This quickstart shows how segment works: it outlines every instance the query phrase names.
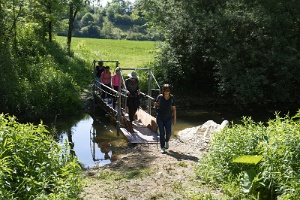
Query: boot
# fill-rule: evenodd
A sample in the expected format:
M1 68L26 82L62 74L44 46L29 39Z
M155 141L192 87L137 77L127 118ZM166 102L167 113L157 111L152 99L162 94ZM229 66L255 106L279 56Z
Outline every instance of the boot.
M129 131L130 133L134 133L132 122L130 120L129 125Z
M132 123L131 122L126 120L126 128L128 132L132 133L133 132Z

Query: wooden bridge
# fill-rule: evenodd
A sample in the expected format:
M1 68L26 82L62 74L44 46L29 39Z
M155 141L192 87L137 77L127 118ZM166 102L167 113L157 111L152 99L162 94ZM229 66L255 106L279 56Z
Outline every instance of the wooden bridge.
M157 133L158 128L156 123L156 119L151 114L151 109L152 101L154 101L154 97L151 97L152 90L151 86L153 79L156 81L150 69L146 68L119 68L121 73L119 74L124 82L122 71L128 70L132 71L139 70L143 70L148 72L148 94L143 93L139 94L147 99L147 112L140 107L136 113L135 120L132 124L134 130L130 132L129 119L128 113L126 111L126 106L127 98L126 89L122 89L120 84L117 91L107 86L96 80L94 82L94 90L93 94L95 102L114 120L116 121L117 127L117 135L121 131L127 138L131 143L159 143L159 136ZM109 98L101 98L101 94L106 93ZM102 61L105 62L116 62L116 68L118 65L118 61ZM112 104L114 99L116 99L116 105ZM107 88L106 92L103 88ZM97 61L94 61L94 66ZM159 89L159 85L157 84L157 85Z

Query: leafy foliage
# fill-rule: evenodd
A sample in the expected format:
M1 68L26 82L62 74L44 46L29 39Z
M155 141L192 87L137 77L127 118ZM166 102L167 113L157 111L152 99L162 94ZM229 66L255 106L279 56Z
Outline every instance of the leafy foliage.
M1 163L0 168L0 199L75 199L81 190L80 172L81 168L76 157L72 157L69 153L69 146L66 142L65 146L61 146L48 135L48 132L43 124L36 126L29 124L21 124L17 122L15 118L2 114L0 117L0 159Z
M98 2L94 1L93 6L89 5L83 6L74 19L74 31L73 36L78 37L100 38L105 39L117 39L140 40L157 40L161 37L152 31L148 29L147 25L147 21L143 15L141 15L139 10L135 9L135 5L129 1L119 0L113 0L104 7L98 5L99 1ZM58 35L63 36L67 36L67 27L63 24L56 23L56 28ZM62 12L60 16L62 21L63 21L67 18L66 14Z
M300 197L299 182L299 163L298 163L300 152L299 143L300 145L300 126L299 122L300 114L300 109L294 117L289 116L281 117L276 112L276 119L268 121L268 127L260 123L256 124L249 118L243 118L243 124L233 124L231 128L226 128L220 133L215 133L211 144L209 152L204 158L200 160L196 170L198 177L212 183L216 183L221 185L225 188L232 183L240 183L234 186L235 190L242 192L253 198L258 196L261 199L297 199ZM245 155L248 156L260 155L263 159L257 164L241 164L232 161L234 159ZM234 196L233 192L229 193Z
M167 38L155 67L160 78L164 82L171 82L177 88L182 91L189 89L205 94L211 93L232 100L235 104L243 105L253 103L260 104L290 102L299 102L299 65L299 30L299 14L295 11L300 8L300 3L296 1L289 2L278 0L269 2L253 1L220 1L194 0L190 1L178 0L161 1L157 0L139 1L139 6L144 10L150 25L154 26Z
M3 73L0 74L0 112L9 113L16 116L23 121L34 120L42 118L51 118L57 115L62 115L75 113L82 106L79 97L80 90L88 84L90 80L89 70L85 68L86 63L82 60L67 56L67 52L54 42L49 42L45 40L47 34L45 29L46 25L39 25L39 22L46 22L42 18L37 21L31 19L32 14L38 14L38 9L31 13L27 10L34 9L41 1L30 4L26 4L16 1L15 4L8 2L0 7L3 9L0 16L2 25L0 39L1 43L0 58L0 68ZM10 10L10 8L14 7L20 6L20 10L16 9ZM14 25L13 35L11 35L11 25ZM5 15L10 20L3 21ZM39 13L45 17L46 13ZM15 18L13 16L20 16Z

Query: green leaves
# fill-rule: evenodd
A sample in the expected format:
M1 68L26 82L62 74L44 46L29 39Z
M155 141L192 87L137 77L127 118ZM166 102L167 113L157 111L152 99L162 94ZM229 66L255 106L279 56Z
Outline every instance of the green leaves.
M0 175L0 199L35 199L42 195L48 196L51 193L57 197L57 199L69 199L79 194L81 186L80 181L80 172L81 170L77 159L68 154L64 154L63 152L68 152L69 146L67 145L62 147L50 137L48 136L45 128L41 123L38 127L31 124L21 124L17 123L14 117L10 117L2 114L0 117Z
M231 128L225 129L220 133L215 133L208 154L202 159L199 162L196 172L200 178L213 183L221 183L222 185L231 184L231 182L239 182L241 189L234 186L236 191L245 192L253 198L259 196L263 199L272 199L276 198L289 199L300 199L300 190L299 186L300 178L300 166L299 162L300 156L300 125L299 120L300 111L293 117L286 116L280 118L279 113L275 113L276 119L268 121L268 127L260 123L256 124L249 118L243 118L243 124L233 124Z
M244 172L243 177L241 179L241 183L242 189L244 193L249 193L252 187L253 181L254 179L257 174L255 170L253 169L249 169L248 171Z
M233 161L231 162L236 163L252 164L254 164L255 165L259 163L261 161L262 157L263 156L256 156L245 155L241 156L237 158L233 159Z
M171 0L162 1L156 0L149 0L143 4L151 22L165 35L167 44L162 50L161 56L157 62L157 78L165 81L172 82L175 87L184 91L188 89L199 90L207 95L209 92L227 97L240 105L251 104L265 104L271 102L298 102L300 93L299 84L300 69L298 61L300 44L299 39L299 15L296 11L300 4L296 1L288 2L281 0L263 2L259 1L224 1L216 0L212 1L202 0L195 1Z

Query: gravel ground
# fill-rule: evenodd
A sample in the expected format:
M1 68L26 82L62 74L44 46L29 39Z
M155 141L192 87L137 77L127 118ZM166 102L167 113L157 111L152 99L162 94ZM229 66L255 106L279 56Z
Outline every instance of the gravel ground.
M205 124L198 127L184 130L178 133L178 138L175 138L170 141L170 147L165 155L160 152L159 144L139 144L127 149L125 153L119 156L118 160L101 168L89 170L85 172L85 179L86 185L81 195L82 198L87 200L108 199L171 199L205 199L208 197L215 199L222 199L222 193L217 189L213 189L206 185L198 179L196 177L194 170L200 158L206 153L209 146L210 134L211 132L219 127L214 125L205 126Z

